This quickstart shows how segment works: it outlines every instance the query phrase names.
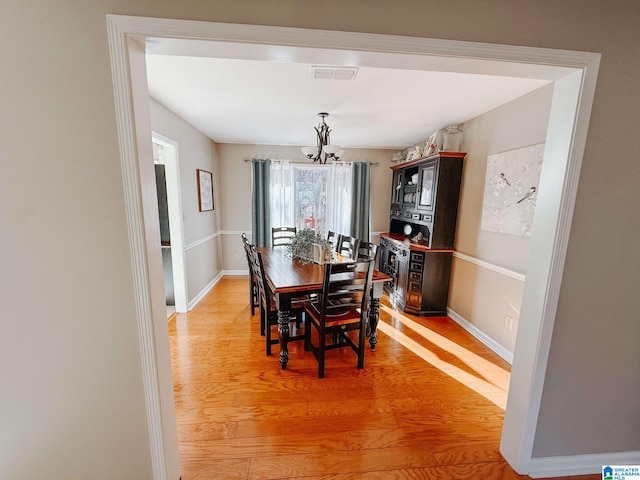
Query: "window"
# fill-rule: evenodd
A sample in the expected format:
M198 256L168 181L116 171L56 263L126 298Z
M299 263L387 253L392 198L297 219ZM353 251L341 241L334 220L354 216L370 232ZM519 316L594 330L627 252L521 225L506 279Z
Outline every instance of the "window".
M348 163L337 163L325 165L293 164L287 161L272 161L270 172L270 222L272 226L295 226L299 229L311 228L322 234L330 230L340 232L350 232L350 227L352 199L352 165Z

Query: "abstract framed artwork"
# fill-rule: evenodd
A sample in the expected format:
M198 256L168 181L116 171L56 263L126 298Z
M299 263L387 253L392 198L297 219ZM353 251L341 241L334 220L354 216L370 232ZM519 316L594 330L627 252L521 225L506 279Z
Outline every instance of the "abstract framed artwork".
M212 173L201 169L197 169L198 200L199 202L199 211L203 212L206 211L210 211L214 209L213 192L213 188Z

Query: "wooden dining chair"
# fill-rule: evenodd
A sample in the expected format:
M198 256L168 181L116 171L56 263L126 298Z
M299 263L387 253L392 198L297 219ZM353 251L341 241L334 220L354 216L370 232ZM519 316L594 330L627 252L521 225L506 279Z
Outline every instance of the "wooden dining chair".
M347 235L339 234L336 250L336 252L354 260L356 259L358 250L359 242L357 238Z
M245 233L242 233L241 236L244 248L249 270L249 293L251 313L252 317L255 313L255 309L259 306L259 296L258 287L255 276L253 272L251 253L251 245ZM260 334L264 335L263 330Z
M272 227L272 247L285 246L291 244L292 238L296 235L297 229L296 227Z
M333 244L333 250L335 251L337 247L338 236L336 232L330 231L328 231L327 236L327 240L332 246Z
M311 302L306 305L305 328L305 350L311 350L318 363L318 377L323 379L325 368L325 351L349 346L357 355L357 368L361 370L364 366L366 327L369 310L369 300L374 267L372 259L364 262L330 263L325 265L322 292L316 302Z
M278 325L278 312L274 296L269 289L265 281L264 266L261 253L252 245L251 250L253 272L257 279L260 298L260 311L261 333L264 332L266 347L266 355L271 355L271 346L279 343L279 338L273 338L272 332L272 328ZM297 325L301 325L305 312L306 298L300 299L292 299L290 321L295 321ZM302 340L305 338L303 334L289 335L289 341Z
M376 265L376 261L378 246L372 242L360 241L358 246L357 255L357 260L359 261L372 259L374 262L374 266Z

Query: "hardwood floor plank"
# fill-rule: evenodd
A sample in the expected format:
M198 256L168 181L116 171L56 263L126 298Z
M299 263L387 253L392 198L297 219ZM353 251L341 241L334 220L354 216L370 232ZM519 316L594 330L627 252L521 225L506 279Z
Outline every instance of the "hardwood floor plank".
M491 462L500 462L502 458L499 452L499 442L491 442L487 443L483 438L480 442L468 441L462 445L458 444L433 444L430 448L439 465L464 465Z
M252 459L256 457L270 457L282 455L295 455L300 454L323 453L349 450L345 434L335 434L331 433L312 436L305 434L294 434L239 438L204 439L200 441L185 440L181 445L189 450L191 455L210 459L210 460L250 456Z
M429 467L409 469L393 469L381 471L349 473L299 477L289 477L289 480L295 480L304 478L306 480L481 480L478 476L477 469L469 465L461 465L459 466Z
M308 407L308 411L309 415L318 416L353 415L363 415L382 414L393 415L393 409L389 401L385 400L378 400L373 396L359 399L350 398L344 401L317 401L309 402Z
M354 451L335 451L323 454L287 455L280 455L272 457L259 457L252 460L249 474L252 479L277 479L301 477L307 475L323 474L329 475L352 473L377 472L394 469L430 466L436 465L436 460L430 452L412 447L399 447L395 448Z
M248 392L241 392L236 395L233 404L235 406L262 404L282 405L296 403L310 403L309 408L316 408L326 410L325 406L331 407L337 403L342 403L337 400L338 397L347 398L351 402L375 399L375 393L372 387L368 386L361 387L357 386L353 388L333 389L307 388L297 392L293 398L289 392L272 391Z
M241 422L236 433L236 438L245 437L266 436L290 434L303 434L314 435L324 433L340 434L352 430L363 431L376 428L395 428L397 424L394 418L385 414L376 414L368 416L362 415L338 415L330 417L304 416L305 417L294 416L290 419L290 410L285 408L281 413L281 420L257 420Z
M368 431L351 431L347 432L348 439L350 448L357 450L362 449L383 449L395 446L406 446L419 445L425 448L430 448L435 445L451 445L464 444L475 441L493 442L497 449L499 442L499 430L494 427L494 431L482 433L482 429L469 430L465 427L443 424L432 426L428 428L400 429L372 429Z
M181 468L181 480L211 480L215 479L234 480L247 480L249 472L250 458L240 458L218 459L214 462L209 459L198 454L193 457L188 453L183 453L184 449L180 448Z
M191 423L178 423L177 428L180 445L184 447L191 444L195 441L205 441L227 439L234 439L237 426L237 422L206 422L201 418L197 418Z

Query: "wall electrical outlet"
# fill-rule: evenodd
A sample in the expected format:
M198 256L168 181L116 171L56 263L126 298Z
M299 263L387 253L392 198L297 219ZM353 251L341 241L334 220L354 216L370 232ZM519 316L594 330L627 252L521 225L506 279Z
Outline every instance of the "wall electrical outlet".
M509 315L505 315L504 324L505 328L506 328L511 331L513 326L513 317Z

